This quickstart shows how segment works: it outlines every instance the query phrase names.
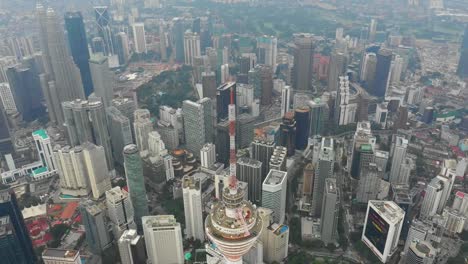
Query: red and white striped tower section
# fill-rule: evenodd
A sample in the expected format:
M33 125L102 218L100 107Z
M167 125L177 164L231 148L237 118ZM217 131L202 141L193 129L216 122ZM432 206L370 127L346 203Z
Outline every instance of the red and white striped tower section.
M230 162L228 187L223 190L222 199L213 205L210 213L207 217L205 223L206 234L213 244L223 255L227 264L241 264L243 255L247 253L257 240L262 230L262 222L260 216L257 212L256 206L249 201L244 200L244 192L238 186L238 182L236 176L236 160L235 135L236 107L234 103L234 92L231 87L231 102L228 107L229 117L230 155Z

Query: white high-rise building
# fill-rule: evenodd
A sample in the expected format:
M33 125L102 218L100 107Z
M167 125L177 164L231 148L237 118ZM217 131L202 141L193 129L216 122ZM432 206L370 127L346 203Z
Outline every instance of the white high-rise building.
M208 143L204 145L200 151L201 166L205 168L210 168L215 164L216 160L216 150L215 145L211 143Z
M205 237L204 233L203 218L202 190L201 182L200 178L196 178L193 176L185 176L182 181L184 209L186 225L186 229L185 232L187 237L197 239L204 242Z
M393 64L393 66L391 74L391 84L392 84L396 85L400 83L403 71L403 69L404 59L399 55L395 55L394 61L392 62Z
M337 114L336 118L338 125L346 125L355 122L355 118L357 109L357 103L350 103L350 95L349 80L348 76L339 76L339 90L337 93L337 97L336 101L337 107Z
M390 182L393 184L408 184L407 179L401 179L400 174L401 166L405 164L406 154L408 144L408 140L403 137L399 136L396 136L393 148L392 167L391 165L390 176Z
M81 264L80 252L75 250L71 250L54 248L48 248L43 251L42 255L42 259L44 262L44 264Z
M166 181L168 181L174 179L174 172L173 161L172 163L173 157L170 155L165 155L163 158L164 167L165 169Z
M133 122L136 145L140 151L142 151L147 150L149 146L148 145L148 135L153 129L153 124L150 118L150 114L149 110L145 109L137 109L134 113L134 124Z
M374 42L376 37L377 27L377 20L375 19L371 19L370 25L369 28L369 40L370 42Z
M50 138L48 135L46 130L42 129L33 132L32 135L35 142L36 148L38 152L39 156L41 162L43 167L45 167L50 171L54 171L57 169L55 163L53 155L53 150L51 144Z
M262 186L262 206L269 209L273 210L273 219L275 223L283 224L285 216L286 206L287 179L287 173L282 171L272 169L268 174L265 179Z
M134 264L145 263L146 261L145 245L144 240L142 236L138 235L136 229L131 229L129 230L125 230L121 236L118 241L118 246L121 260L122 264Z
M142 219L144 236L145 238L146 250L148 254L148 260L153 264L184 264L183 240L181 227L173 215L158 215L156 216L143 216Z
M148 133L148 150L150 154L151 155L155 157L159 160L160 158L164 156L168 153L166 149L165 145L161 138L161 135L156 131L152 131Z
M225 64L221 65L221 82L222 84L227 82L228 81L230 76L229 71L229 66L228 64Z
M86 165L84 158L83 149L80 145L73 148L66 146L61 149L59 145L54 150L54 155L55 163L58 169L60 180L61 193L70 195L75 196L87 196L90 191L88 180Z
M405 212L393 201L370 200L368 204L362 237L362 240L383 263L386 263L396 250L398 245L399 238L404 221Z
M133 32L135 51L137 53L147 53L146 39L145 32L144 23L135 23L132 25L133 31Z
M184 35L184 46L185 60L185 64L189 65L193 65L194 63L194 58L197 57L201 56L200 37L197 33L187 32Z
M333 174L335 158L334 146L334 142L333 138L327 138L323 137L322 140L319 153L319 156L315 172L314 179L312 195L311 211L314 216L320 216L322 211L323 198L324 194L325 186L325 182L327 178L333 178Z
M288 112L290 111L291 95L291 87L289 86L285 86L281 91L281 116L283 116Z
M108 216L113 224L114 237L120 237L125 230L134 229L137 227L134 221L134 212L133 207L129 198L128 193L124 190L117 186L107 191L106 192L106 201Z
M448 181L445 177L437 176L433 178L426 188L424 199L421 206L420 215L420 219L429 219L433 217L437 212L438 207L441 202L445 184L446 185L450 183Z
M338 235L338 231L337 231L339 211L340 210L339 201L339 190L337 186L336 179L332 178L327 178L325 181L325 188L324 192L322 208L321 217L321 225L320 229L321 235L321 239L325 245L332 243L336 243Z
M87 171L89 184L91 188L93 199L99 199L106 191L111 189L110 175L107 169L107 164L104 147L95 145L91 143L82 144L84 157L84 160L86 164Z
M273 36L263 36L257 38L257 52L258 50L257 57L257 62L260 64L264 64L272 67L273 71L274 70L276 69L277 51L277 38Z
M101 53L92 55L89 61L89 65L91 73L92 81L94 89L94 93L97 97L101 97L105 107L109 107L114 95L113 91L114 85L113 72L111 72L109 68L108 58Z
M9 83L3 82L5 83L0 83L0 99L2 103L4 110L5 108L6 113L11 114L15 113L18 111Z
M377 60L376 54L371 52L367 53L366 52L361 63L360 76L360 80L363 81L369 82L374 76L375 72L375 68Z

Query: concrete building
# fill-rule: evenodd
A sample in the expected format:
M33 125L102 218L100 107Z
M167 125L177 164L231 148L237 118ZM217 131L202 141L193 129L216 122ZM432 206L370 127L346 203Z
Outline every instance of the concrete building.
M153 129L153 124L150 118L150 113L148 109L137 109L134 113L134 122L133 124L135 137L135 141L139 151L143 151L148 149L148 135Z
M294 65L292 71L291 77L292 85L295 90L302 91L312 91L311 77L313 74L313 55L315 47L313 36L314 35L301 33L294 36L294 42L295 46L294 51Z
M284 147L280 146L276 146L270 159L269 163L269 167L270 171L272 169L282 171L287 171L286 165L287 159L287 149Z
M263 259L268 263L280 263L288 257L289 239L289 227L285 225L281 225L275 223L270 225L264 229L265 235L262 235L263 249Z
M368 203L369 200L376 200L380 189L380 182L383 177L383 171L374 163L368 163L368 165L363 167L359 178L359 182L358 189L356 194L356 198L359 203ZM366 145L361 145L364 146Z
M184 264L184 255L182 242L183 242L182 232L180 224L176 220L173 215L158 215L156 216L145 216L142 218L144 235L145 238L146 250L148 254L148 260L153 264L165 264L169 263L176 264Z
M276 69L277 49L277 38L273 36L260 36L262 37L257 37L257 63L262 64L264 64L270 66L274 70Z
M130 121L123 113L114 106L111 106L106 109L107 115L108 124L108 128L111 140L112 150L114 160L123 166L123 155L122 153L125 146L133 143L132 128Z
M192 176L185 176L182 181L183 195L184 209L186 226L185 233L188 238L199 239L197 240L204 241L205 239L203 221L203 209L201 183L200 179Z
M91 55L89 62L89 66L91 74L94 91L94 95L98 97L102 98L102 101L106 107L110 106L114 95L113 89L114 85L113 73L112 73L109 68L108 58L101 53Z
M81 264L80 252L75 250L71 250L54 248L47 248L43 251L42 255L42 259L44 262L44 264L58 264L56 263L65 264Z
M120 238L124 231L137 228L134 219L134 211L128 193L124 190L117 186L107 191L106 192L106 199L107 213L109 218L112 223L113 231L115 238Z
M80 145L73 148L66 146L62 148L60 146L56 146L54 150L54 159L57 166L58 171L60 179L60 183L61 193L70 195L75 196L86 196L91 192L90 186L88 182L88 178L85 160L84 158L83 149Z
M256 160L262 162L262 179L264 179L268 173L269 171L269 162L276 146L275 142L272 140L261 138L255 138L253 142L252 143L252 150L251 157Z
M198 156L200 153L200 151L206 143L213 143L213 110L212 103L211 99L207 98L203 98L196 102L187 100L183 101L182 109L184 117L184 125L185 137L187 149L193 153Z
M161 135L156 131L152 131L148 133L148 154L156 160L160 160L163 156L168 154L168 152L166 149L165 144L162 139Z
M112 241L109 233L108 226L106 220L105 208L102 208L102 206L89 200L82 200L80 204L80 211L82 218L82 222L85 228L86 234L86 239L89 249L92 253L100 255L106 249L110 246Z
M185 64L190 65L194 65L194 58L197 57L201 56L200 40L200 36L196 33L189 32L185 32L184 37L184 52Z
M339 204L340 199L339 195L339 190L337 186L336 179L332 178L326 178L325 181L325 187L322 206L321 219L321 239L325 245L332 244L336 243L338 234L337 226L338 227L340 205Z
M257 160L245 157L242 157L237 160L237 170L238 175L237 176L239 180L248 183L248 200L256 204L260 204L261 200L262 188L262 162Z
M393 147L393 151L392 164L390 172L390 182L394 184L409 184L408 179L404 179L403 177L400 177L400 173L401 167L405 164L406 154L408 144L408 140L403 137L397 136L396 135L395 141Z
M362 236L362 240L380 260L381 262L386 263L396 250L397 248L400 234L403 224L405 213L396 203L389 201L371 200L368 204Z
M145 249L145 245L143 236L138 235L136 229L130 229L124 231L122 235L118 241L118 246L121 260L122 264L137 264L146 262L147 259Z
M105 151L103 147L95 145L91 143L86 143L81 145L83 149L83 156L87 171L88 180L92 194L92 198L97 200L98 199L105 194L106 191L111 189L110 175L108 171L105 157Z
M321 216L323 200L324 193L325 187L325 180L328 178L334 178L333 172L334 166L335 157L334 153L334 140L331 138L322 138L321 148L317 165L315 172L313 187L313 191L311 207L311 211L313 215L318 217Z
M55 163L53 155L53 150L51 145L51 141L46 130L42 129L33 132L32 134L36 147L37 152L38 150L39 157L43 167L47 168L50 171L54 171L57 169Z
M280 116L283 116L292 109L290 109L291 99L291 90L292 90L290 86L285 86L281 91L281 109Z
M1 82L3 83L0 83L0 99L2 103L3 107L7 113L8 114L13 114L17 112L19 112L18 111L14 98L13 94L10 87L9 83L5 82Z
M287 181L287 173L282 171L271 169L263 183L262 188L262 206L270 209L274 211L272 217L275 223L283 224L286 210L286 203Z
M428 242L424 241L412 241L410 245L406 259L406 263L418 263L431 264L435 263L437 254L437 250Z
M147 49L145 31L145 27L144 23L134 23L132 26L133 32L135 51L137 53L147 53Z
M328 78L328 90L329 92L333 92L335 91L339 92L340 83L340 79L339 77L344 75L345 73L346 75L347 63L348 59L345 53L337 51L334 51L331 53L330 60Z
M337 125L347 125L355 122L356 120L357 104L352 102L350 99L351 96L348 76L339 76L339 90L337 91L337 95L335 107L336 111L335 112L335 117Z
M426 188L424 199L421 206L420 215L420 219L430 219L437 214L438 208L442 202L444 191L449 183L446 178L439 176L435 176L437 177L433 178Z

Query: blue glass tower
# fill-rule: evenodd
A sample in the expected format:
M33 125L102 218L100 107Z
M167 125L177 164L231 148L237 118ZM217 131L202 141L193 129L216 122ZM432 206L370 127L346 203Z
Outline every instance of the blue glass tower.
M0 259L2 264L32 264L36 263L36 258L28 231L25 225L21 211L18 206L15 194L7 188L2 188L0 185Z
M68 33L68 38L69 44L73 59L75 63L79 69L86 97L90 95L93 91L93 85L90 72L89 61L90 57L84 24L82 14L79 12L67 12L65 15L65 27Z

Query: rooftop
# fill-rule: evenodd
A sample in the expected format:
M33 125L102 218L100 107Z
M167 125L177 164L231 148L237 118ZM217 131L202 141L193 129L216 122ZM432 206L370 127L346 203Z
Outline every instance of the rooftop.
M337 193L336 180L331 178L327 178L325 183L325 185L326 183L327 193L332 193L336 194Z
M389 221L393 223L395 223L399 221L404 217L405 213L395 202L391 201L370 200L372 201L369 201L369 206L372 206L379 214L380 215L384 217Z
M47 172L48 171L48 167L46 166L42 167L40 167L33 170L32 173L34 175L36 175Z
M286 178L287 173L282 171L272 169L268 174L263 184L272 185L277 185L282 183Z
M175 215L158 215L154 216L146 216L142 217L142 219L143 225L153 227L176 226L180 225L178 224L176 220L174 216Z
M79 256L79 251L74 250L58 249L52 248L48 248L43 251L42 256L48 258L46 257L55 258L64 258L72 260Z
M47 134L46 130L42 129L38 130L37 130L32 133L33 136L38 136L42 138L44 140L49 138L48 134Z

